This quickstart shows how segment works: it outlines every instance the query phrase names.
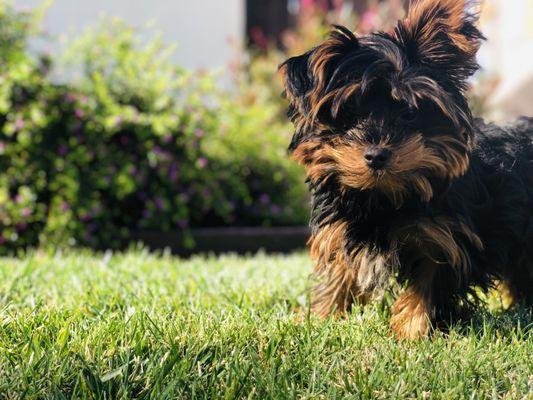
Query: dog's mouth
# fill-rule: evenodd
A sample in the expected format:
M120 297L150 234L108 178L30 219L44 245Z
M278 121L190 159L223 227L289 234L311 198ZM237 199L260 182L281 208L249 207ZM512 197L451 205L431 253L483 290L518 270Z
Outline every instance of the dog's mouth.
M430 181L432 176L437 172L435 166L440 166L443 162L434 151L426 146L421 135L413 135L395 146L385 143L375 145L353 142L344 147L340 145L332 149L339 169L339 180L343 185L370 192L374 191L384 194L394 205L400 207L409 197L417 197L426 202L433 198L433 191Z
M387 149L387 159L380 159L380 151L375 152L368 157L368 147L378 147L374 144L364 143L358 140L348 140L342 138L326 143L311 141L301 145L294 151L293 157L306 166L310 181L323 182L329 179L336 179L343 187L365 191L380 191L397 206L401 206L407 198L417 197L424 202L430 201L434 195L432 185L433 179L450 179L464 174L468 166L468 152L465 144L450 136L441 136L427 139L420 133L405 138L402 142L397 144L381 143L377 146ZM378 156L377 163L374 159Z

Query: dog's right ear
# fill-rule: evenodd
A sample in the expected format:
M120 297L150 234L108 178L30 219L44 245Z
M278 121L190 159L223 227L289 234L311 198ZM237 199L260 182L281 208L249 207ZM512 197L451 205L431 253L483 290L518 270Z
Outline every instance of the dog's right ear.
M313 84L313 78L310 65L313 50L312 50L302 55L290 58L279 66L279 71L282 76L284 88L284 94L289 101L292 111L290 117L294 119L298 115L293 115L296 113L304 116L308 110L306 106L305 96L311 91Z
M291 58L280 65L279 71L282 76L284 89L283 95L289 100L288 116L295 125L295 132L288 150L291 152L303 141L306 130L306 117L309 113L309 102L306 98L313 88L313 78L310 65L313 49L305 54Z
M353 51L359 49L359 44L354 34L348 29L342 26L335 25L328 38L325 42L306 53L302 55L290 58L278 67L283 79L284 92L289 102L289 116L296 126L296 131L289 149L294 149L304 138L306 132L312 130L316 123L321 122L318 114L323 106L327 106L323 100L332 100L332 95L329 83L342 59Z

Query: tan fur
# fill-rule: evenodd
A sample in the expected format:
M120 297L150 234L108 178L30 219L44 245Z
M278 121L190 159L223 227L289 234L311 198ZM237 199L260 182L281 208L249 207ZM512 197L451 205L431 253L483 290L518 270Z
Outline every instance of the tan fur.
M311 180L316 182L320 179L328 179L332 174L336 174L340 183L346 186L362 190L377 189L383 192L399 208L412 189L420 196L423 201L429 201L433 196L433 189L425 174L429 174L443 178L452 178L460 176L466 172L469 163L467 146L457 139L443 135L424 142L423 136L419 134L410 137L397 146L392 146L384 142L379 145L392 151L392 157L385 171L374 171L367 166L364 156L367 145L356 140L345 140L339 137L328 143L322 143L317 140L312 140L301 144L293 153L292 158L306 166L308 175Z
M392 328L398 338L403 339L415 339L427 336L430 331L432 318L434 318L431 300L432 293L431 288L436 271L439 266L430 262L426 262L422 267L422 275L397 299L392 308L392 316L390 322Z
M420 29L418 36L419 47L422 54L432 54L438 58L439 51L438 50L441 45L437 35L444 30L456 46L464 52L468 54L474 55L480 47L480 41L471 41L461 33L461 29L464 23L466 17L468 4L468 0L413 0L410 5L406 20L404 22L407 27L411 29ZM429 19L430 23L422 25L418 23L425 18ZM439 16L438 10L446 10L445 16Z
M425 336L429 333L431 326L430 322L434 318L431 289L436 272L440 269L451 267L450 272L456 271L455 277L458 279L469 271L471 264L469 256L462 243L458 238L461 235L479 250L483 250L483 244L478 235L469 228L466 224L443 217L437 217L433 219L421 219L414 224L404 228L398 233L405 246L415 246L417 254L423 255L424 259L417 267L419 272L403 294L399 297L392 309L391 326L399 338L414 339Z
M315 260L314 275L319 280L312 293L311 308L319 317L324 318L336 312L342 314L347 311L356 298L361 302L363 301L357 286L357 265L349 262L344 251L346 223L338 221L320 229L317 233L312 236L309 241L311 257Z

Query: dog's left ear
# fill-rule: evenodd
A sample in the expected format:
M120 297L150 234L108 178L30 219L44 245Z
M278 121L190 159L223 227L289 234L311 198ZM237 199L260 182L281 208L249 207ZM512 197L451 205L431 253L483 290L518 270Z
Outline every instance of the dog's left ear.
M421 64L445 75L462 90L465 86L465 82L479 67L476 61L476 54L484 38L476 26L477 20L477 14L471 11L473 0L411 0L406 20L400 21L395 31L396 38L403 46L410 62Z

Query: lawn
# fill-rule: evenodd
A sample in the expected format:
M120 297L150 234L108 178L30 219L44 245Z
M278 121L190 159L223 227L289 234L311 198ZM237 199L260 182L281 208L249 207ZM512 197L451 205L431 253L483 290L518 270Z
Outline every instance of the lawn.
M482 312L469 324L454 327L448 335L437 333L432 339L415 342L398 342L390 334L387 322L389 310L377 304L355 311L347 319L319 321L313 318L298 322L293 311L306 301L306 278L312 264L306 255L196 257L185 261L168 255L151 255L142 249L120 254L97 254L79 251L62 253L37 252L18 259L2 259L0 270L2 308L0 318L0 397L5 398L213 398L324 398L435 399L478 398L533 399L533 345L531 312L524 310L504 312L496 307Z

